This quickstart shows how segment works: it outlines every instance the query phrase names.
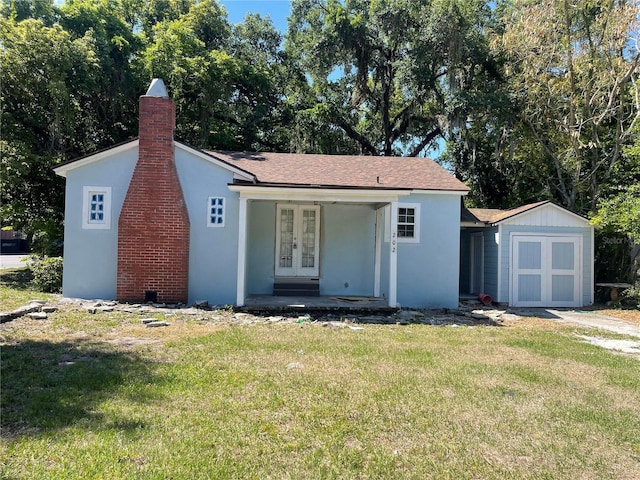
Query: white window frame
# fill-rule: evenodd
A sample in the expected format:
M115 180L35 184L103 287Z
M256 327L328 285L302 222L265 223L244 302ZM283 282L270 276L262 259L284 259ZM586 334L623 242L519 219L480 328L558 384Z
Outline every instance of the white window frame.
M414 209L414 233L413 237L400 237L399 234L397 239L399 243L420 243L420 210L421 204L417 203L398 203L398 215L401 208L410 208ZM385 218L384 241L389 243L390 237L390 214L391 210L389 206L384 206L384 212ZM403 224L398 222L398 227Z
M84 229L111 229L111 200L112 188L105 186L83 186L82 227ZM100 221L92 220L90 219L91 211L91 197L96 194L103 194L103 204L104 208L103 213L103 219Z
M209 196L207 202L207 227L216 228L225 226L225 221L227 204L226 197L218 196ZM221 213L212 213L212 208L214 208L212 204L212 200L222 200L222 204L218 206L216 204L215 208L221 208ZM221 218L221 222L212 222L212 215L216 215L216 218Z

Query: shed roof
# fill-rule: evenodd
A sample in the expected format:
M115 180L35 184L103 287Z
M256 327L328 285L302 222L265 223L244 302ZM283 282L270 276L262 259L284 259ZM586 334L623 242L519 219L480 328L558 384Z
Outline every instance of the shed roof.
M523 214L547 205L551 208L565 212L585 222L589 221L560 206L559 206L550 201L541 201L524 205L511 209L506 210L496 209L470 208L462 207L461 220L464 223L472 222L477 223L483 223L489 225L494 225Z
M468 192L468 187L432 160L426 158L408 157L356 156L284 153L257 153L214 151L205 151L210 155L254 175L259 184L290 186L383 189L399 189Z
M541 201L506 210L496 209L470 208L469 210L473 216L481 222L488 223L497 223L535 208L547 203L552 203L549 201Z

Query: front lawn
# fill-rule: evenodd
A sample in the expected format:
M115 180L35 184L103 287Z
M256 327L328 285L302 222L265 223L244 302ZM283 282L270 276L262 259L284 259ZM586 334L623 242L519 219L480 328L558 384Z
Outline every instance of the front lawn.
M6 312L25 305L31 300L50 300L60 296L36 291L32 285L33 275L30 267L21 267L23 268L8 269L0 270L0 312Z
M2 346L2 479L195 479L472 478L554 478L631 479L640 477L640 361L579 342L574 328L548 324L543 320L514 322L500 326L362 325L363 330L332 323L234 322L230 312L221 312L217 321L174 315L168 328L145 328L137 315L114 312L91 314L68 307L44 321L19 319L0 327Z

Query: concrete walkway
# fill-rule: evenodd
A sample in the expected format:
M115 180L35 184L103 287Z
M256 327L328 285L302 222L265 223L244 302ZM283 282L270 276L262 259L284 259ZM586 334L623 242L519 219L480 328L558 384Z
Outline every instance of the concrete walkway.
M596 328L621 334L640 338L640 324L631 323L624 320L613 317L590 312L569 310L558 310L546 309L549 314L553 315L557 321L579 325L592 328Z
M598 336L577 335L581 340L603 348L628 354L640 360L640 324L630 322L617 318L588 311L574 310L562 310L538 308L534 308L511 309L510 312L520 316L528 316L541 318L562 323L577 325L588 328L600 329ZM602 332L609 332L634 337L639 340L616 339L606 338L607 334Z

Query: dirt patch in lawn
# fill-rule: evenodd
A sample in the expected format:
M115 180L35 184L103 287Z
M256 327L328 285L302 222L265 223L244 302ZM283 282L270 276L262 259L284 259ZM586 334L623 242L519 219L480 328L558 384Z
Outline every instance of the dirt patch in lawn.
M640 324L640 310L636 309L598 309L593 311L597 312L596 313L609 316L618 318L633 323Z

